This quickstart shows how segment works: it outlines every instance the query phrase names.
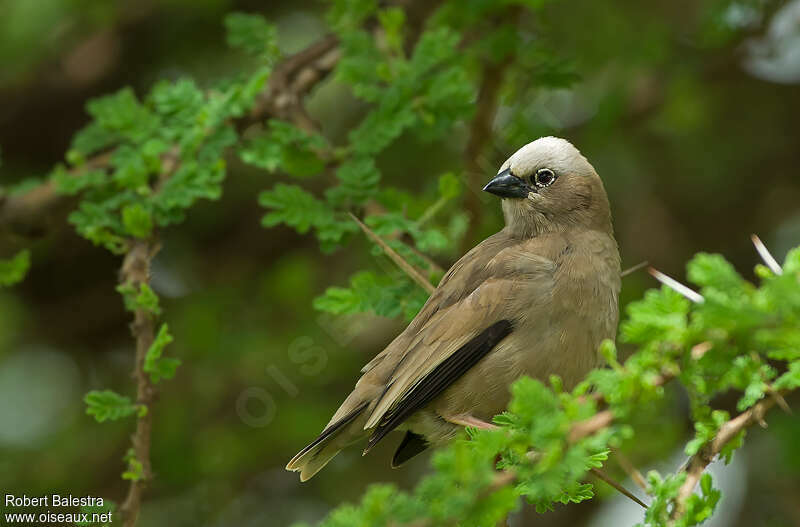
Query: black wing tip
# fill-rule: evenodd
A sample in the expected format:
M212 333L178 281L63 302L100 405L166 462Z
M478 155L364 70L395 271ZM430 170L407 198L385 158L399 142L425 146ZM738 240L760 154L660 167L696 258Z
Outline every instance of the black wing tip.
M391 468L398 468L414 457L426 450L430 446L424 437L411 431L407 431L402 441L395 452L391 464Z
M386 436L390 430L383 428L378 428L369 436L368 442L366 446L362 452L362 457L368 454L376 444Z
M504 319L494 323L461 347L419 382L403 399L397 407L386 413L381 422L372 433L362 455L366 455L374 446L378 442L415 412L424 406L459 378L484 357L502 340L514 330L512 320Z
M335 423L327 427L309 444L294 456L287 466L292 465L304 455L324 441L329 437L335 433L341 428L350 422L356 417L368 406L369 402L364 402L341 419Z

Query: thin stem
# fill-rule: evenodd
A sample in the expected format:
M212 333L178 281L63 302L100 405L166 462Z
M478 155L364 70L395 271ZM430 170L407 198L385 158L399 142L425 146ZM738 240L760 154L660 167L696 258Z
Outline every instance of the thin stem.
M125 527L133 527L136 523L139 513L143 493L152 478L152 471L150 459L150 453L152 422L152 404L156 395L156 391L144 369L145 357L154 339L155 323L150 313L143 309L137 309L134 313L134 319L130 327L136 342L135 366L133 374L137 384L137 404L145 406L147 410L137 421L136 429L132 438L132 446L136 460L142 465L142 473L140 478L131 480L127 496L120 508ZM152 241L135 241L131 246L125 257L120 274L120 282L132 285L137 289L149 282L151 261L160 247Z
M649 493L647 484L642 474L620 450L614 450L615 458L620 466L628 475L634 483L642 489L645 493Z
M620 273L620 277L623 278L647 266L650 263L646 260L624 270Z
M426 209L417 221L417 226L421 226L432 219L444 206L450 199L446 197L440 197L436 202Z
M381 247L387 255L402 271L431 295L436 288L410 264L407 262L379 236L353 214L349 213L350 216L370 239Z
M618 482L612 478L603 471L597 468L591 468L590 472L597 477L611 486L623 495L630 499L647 510L648 506L644 502L634 495Z
M685 514L687 501L694 491L706 468L716 457L729 442L745 429L756 423L766 426L763 419L766 412L777 403L777 398L771 397L761 400L749 409L728 421L721 426L714 438L689 459L683 470L686 472L686 477L674 501L674 506L671 516L671 525L676 524L678 519Z

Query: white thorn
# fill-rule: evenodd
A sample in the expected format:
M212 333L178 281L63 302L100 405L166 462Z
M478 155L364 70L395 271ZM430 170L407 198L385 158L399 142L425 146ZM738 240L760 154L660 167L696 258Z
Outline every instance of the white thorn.
M620 273L620 277L623 278L631 274L648 265L650 263L649 262L645 260L631 267L624 270Z
M694 303L702 303L704 300L703 296L672 278L649 266L648 272L658 281L682 295Z
M759 255L770 270L777 275L782 275L782 268L774 258L766 247L757 235L751 234L751 239L754 246Z

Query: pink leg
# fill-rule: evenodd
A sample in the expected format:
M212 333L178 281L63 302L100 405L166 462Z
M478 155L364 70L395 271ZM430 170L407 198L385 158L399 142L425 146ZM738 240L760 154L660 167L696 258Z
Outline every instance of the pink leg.
M461 426L489 430L498 428L498 426L475 417L469 414L459 414L454 416L441 416L446 421Z

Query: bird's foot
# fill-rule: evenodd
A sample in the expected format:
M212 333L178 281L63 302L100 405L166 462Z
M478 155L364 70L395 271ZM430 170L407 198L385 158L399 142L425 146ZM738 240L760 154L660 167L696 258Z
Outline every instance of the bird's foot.
M471 427L484 430L489 430L498 429L497 425L482 420L469 414L463 413L465 414L459 414L452 416L441 416L446 421L464 427Z

